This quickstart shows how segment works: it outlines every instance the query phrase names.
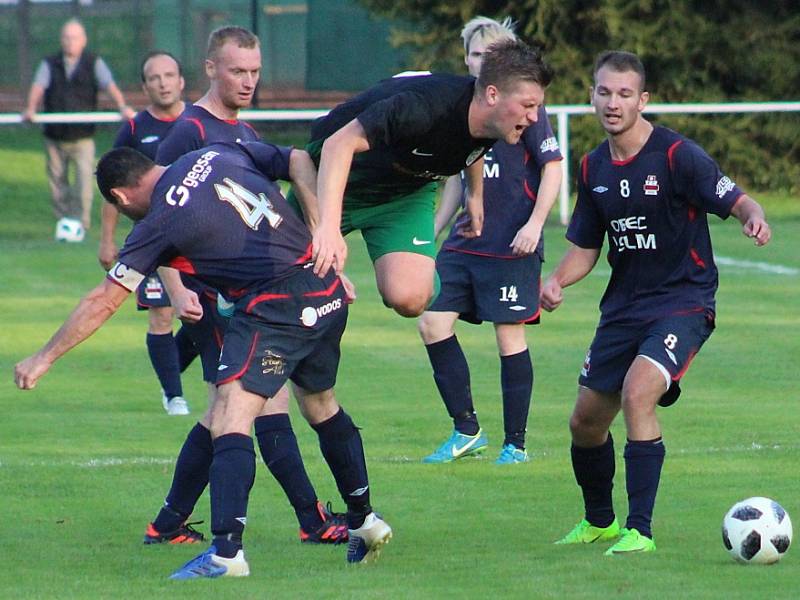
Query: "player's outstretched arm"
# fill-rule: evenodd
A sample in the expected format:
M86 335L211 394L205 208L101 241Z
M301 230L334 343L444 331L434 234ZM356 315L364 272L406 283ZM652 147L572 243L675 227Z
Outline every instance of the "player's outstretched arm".
M535 251L541 237L543 227L555 201L561 184L562 172L560 161L550 161L544 165L533 211L529 219L516 234L510 245L514 255L529 255Z
M293 149L290 155L289 164L289 174L293 187L294 192L300 204L308 228L313 232L319 223L319 214L316 195L317 183L317 172L314 164L308 153L303 150Z
M331 136L324 142L321 153L317 185L317 192L320 222L313 234L313 258L315 262L314 273L324 277L332 266L339 275L343 270L347 255L347 246L341 234L341 221L344 193L354 154L369 150L369 145L364 128L358 120L354 119Z
M542 307L549 312L555 310L563 302L563 288L567 287L580 280L590 272L596 263L600 253L600 248L582 248L572 244L559 264L547 280L541 290L540 299Z
M108 280L104 280L100 285L86 295L60 328L46 344L37 352L19 363L15 366L14 377L16 385L22 390L34 388L37 382L49 369L55 361L71 349L92 335L107 320L117 311L130 292L124 288Z
M470 219L468 224L459 230L460 235L469 238L479 237L481 235L484 217L483 190L483 182L484 158L482 157L476 161L464 170L465 174L466 192L466 209Z
M745 194L739 198L731 209L731 213L739 220L743 227L743 234L754 239L755 246L762 246L768 243L771 237L771 230L766 220L764 211L760 204Z

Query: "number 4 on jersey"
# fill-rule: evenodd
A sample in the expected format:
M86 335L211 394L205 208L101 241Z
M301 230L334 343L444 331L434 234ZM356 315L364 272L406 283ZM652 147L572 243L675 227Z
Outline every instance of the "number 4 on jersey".
M257 196L239 184L228 178L222 179L226 185L215 184L214 188L220 200L230 203L237 211L245 223L253 230L257 230L262 220L266 217L271 227L276 228L282 222L282 218L274 209L272 204L263 192Z
M518 294L516 286L512 285L513 286L502 286L500 289L500 302L516 302L518 298Z

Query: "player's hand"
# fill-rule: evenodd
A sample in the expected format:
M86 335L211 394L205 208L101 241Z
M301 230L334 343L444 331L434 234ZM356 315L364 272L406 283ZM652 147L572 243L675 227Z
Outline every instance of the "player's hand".
M21 113L21 118L23 122L33 122L33 120L36 114L36 111L27 109Z
M458 229L458 234L466 238L475 238L481 235L484 218L483 203L482 197L468 196L466 204L466 212L468 217L468 221Z
M320 277L324 277L328 272L330 268L333 268L336 274L341 276L346 261L348 250L347 245L338 227L333 229L322 226L318 226L313 233L312 248L312 259L314 262L313 272Z
M346 297L346 303L351 304L355 301L357 297L355 285L352 282L343 272L339 276L341 280Z
M123 118L127 120L133 119L137 115L136 111L129 106L126 105L120 108L120 113Z
M541 234L541 229L534 224L530 223L526 223L516 234L509 246L512 248L512 254L520 256L530 255L534 253L539 242Z
M193 291L185 288L181 293L170 296L170 301L175 311L176 317L182 321L190 324L199 322L203 316L203 308L199 300L198 295Z
M24 390L29 390L34 388L39 380L51 367L52 363L44 359L37 353L16 364L14 371L14 381L18 388Z
M103 241L101 240L98 253L98 261L105 270L109 270L117 261L119 252L118 253L118 248L113 241L109 242Z
M762 218L758 216L749 219L743 226L743 233L748 237L753 238L756 246L763 246L768 243L771 237L771 230L769 224Z
M563 290L560 284L555 279L551 277L545 283L540 292L540 303L542 307L550 313L559 307L563 300Z

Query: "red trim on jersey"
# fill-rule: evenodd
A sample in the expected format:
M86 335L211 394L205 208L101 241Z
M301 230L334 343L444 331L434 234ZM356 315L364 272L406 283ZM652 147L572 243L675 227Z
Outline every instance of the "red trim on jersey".
M697 353L696 349L695 351L692 351L687 359L686 363L679 373L672 377L672 381L679 381L689 368L690 365Z
M235 125L236 125L240 122L236 119L223 119L224 122L228 124Z
M526 166L530 159L530 154L526 149L524 152L523 164Z
M581 162L581 170L583 182L586 185L588 185L588 155L584 155Z
M253 298L248 304L245 312L250 313L252 308L257 304L265 301L269 301L283 299L287 299L292 296L288 294L274 294L264 293L266 294L261 294Z
M228 289L225 295L232 298L239 298L247 293L247 289Z
M690 248L690 253L691 257L696 264L700 267L704 269L706 268L706 264L705 263L699 255L694 248Z
M624 166L629 164L633 161L638 157L639 152L636 153L636 154L626 159L622 160L614 160L612 157L611 163L615 166Z
M674 166L673 162L674 158L674 153L679 145L683 143L683 140L679 140L671 145L668 149L667 154L669 171L674 171Z
M236 373L224 379L217 382L217 386L225 384L242 377L249 367L251 361L253 357L257 343L259 335L258 331L254 336L251 345L248 355L243 367Z
M325 290L315 292L311 292L303 294L304 297L312 297L331 296L341 283L341 280L337 277L333 283Z
M523 185L525 193L532 202L536 202L536 195L530 188L527 181L523 181Z
M703 307L697 307L695 308L689 309L675 312L670 314L673 315L685 315L692 314L700 312L704 312L706 309Z
M690 222L694 221L696 216L696 209L693 205L689 205L688 208L688 218Z
M167 266L177 269L177 270L190 275L195 275L196 271L193 264L185 257L179 256L170 261Z
M207 289L203 291L203 292L206 298L211 301L216 302L217 300L217 294L216 292L212 292Z
M313 249L310 243L307 248L305 253L296 260L294 264L303 264L309 261L312 257Z
M202 123L199 119L190 117L188 117L187 120L195 124L198 128L200 132L201 136L201 137L205 142L206 136L205 129Z
M134 135L135 133L135 122L133 119L129 119L128 122L131 129L131 135Z

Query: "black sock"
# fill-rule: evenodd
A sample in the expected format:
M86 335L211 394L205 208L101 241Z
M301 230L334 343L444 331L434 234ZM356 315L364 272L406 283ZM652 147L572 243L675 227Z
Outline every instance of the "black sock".
M470 385L470 374L468 364L456 336L454 335L449 338L425 346L433 371L434 380L449 414L454 422L455 429L464 435L476 435L480 428L473 406Z
M339 412L327 420L312 426L318 434L321 451L333 474L339 491L348 508L347 518L349 527L354 530L361 526L366 515L371 512L368 476L361 437L358 429L344 410L340 408Z
M512 444L518 448L524 449L526 428L533 387L534 373L528 348L517 354L500 357L501 365L501 381L505 437L504 444Z
M209 470L213 457L213 446L210 431L198 422L190 431L182 447L176 462L171 487L165 501L165 505L161 510L153 524L157 531L163 533L175 530L190 516L200 496L208 483Z
M178 364L179 370L182 374L199 354L196 346L190 335L186 326L181 326L174 338L178 356Z
M643 536L652 537L651 526L652 515L662 468L665 456L665 447L661 437L654 440L642 441L628 441L625 448L624 453L629 510L626 527L630 529L635 527Z
M157 334L147 333L146 343L151 363L167 399L183 395L178 358L178 352L172 332L164 334Z
M242 538L245 525L249 494L255 478L255 455L252 437L237 433L230 433L214 439L214 458L210 468L211 528L216 554L231 559L242 547Z
M301 528L307 532L314 531L323 523L317 508L317 496L313 486L308 477L299 450L295 434L292 429L288 413L256 417L254 427L263 461L281 486L295 511Z
M613 480L615 472L615 461L613 439L610 431L606 442L600 446L584 448L572 445L571 451L573 468L577 483L581 487L584 499L586 521L597 527L607 527L612 523L615 517L613 507L612 496Z

